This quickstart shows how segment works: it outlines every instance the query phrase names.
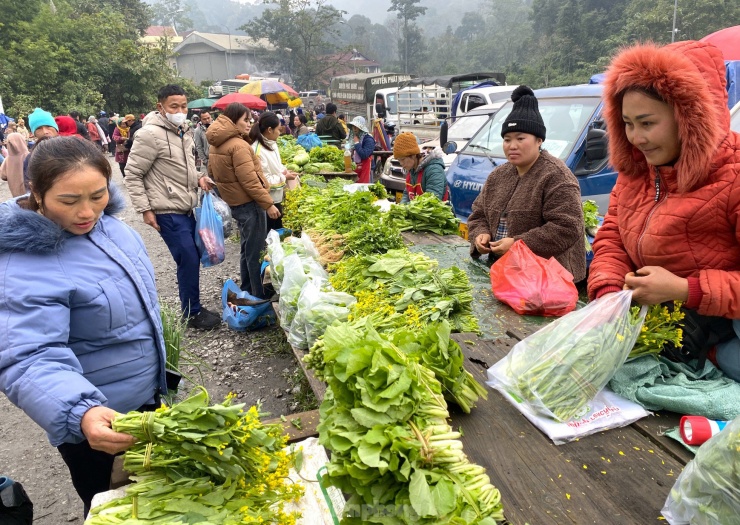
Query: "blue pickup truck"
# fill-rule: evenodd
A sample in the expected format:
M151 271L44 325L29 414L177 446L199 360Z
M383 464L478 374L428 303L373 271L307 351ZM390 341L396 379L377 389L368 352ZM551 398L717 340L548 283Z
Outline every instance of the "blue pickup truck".
M539 106L547 131L547 139L543 145L550 153L562 159L578 178L583 198L596 201L601 213L605 213L610 193L616 181L616 173L608 162L606 131L601 120L603 87L597 83L535 90ZM511 110L513 104L509 100L476 134L459 153L447 171L451 202L456 215L463 223L462 232L467 233L465 225L473 204L493 168L506 162L501 134L502 124ZM447 143L445 149L450 152L457 146L453 143Z

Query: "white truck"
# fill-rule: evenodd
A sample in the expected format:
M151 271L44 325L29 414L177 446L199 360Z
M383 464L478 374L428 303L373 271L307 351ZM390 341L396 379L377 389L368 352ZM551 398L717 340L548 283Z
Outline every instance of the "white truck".
M399 87L396 95L399 132L407 131L413 133L422 141L438 139L440 124L447 119L452 119L478 107L503 101L509 98L516 86L505 86L505 75L501 73L483 72L412 79Z
M330 93L331 99L337 106L339 114L345 114L347 122L351 121L355 116L363 116L369 124L373 118L384 118L389 123L398 123L396 94L398 86L410 80L412 76L395 73L360 73L334 77L331 81Z

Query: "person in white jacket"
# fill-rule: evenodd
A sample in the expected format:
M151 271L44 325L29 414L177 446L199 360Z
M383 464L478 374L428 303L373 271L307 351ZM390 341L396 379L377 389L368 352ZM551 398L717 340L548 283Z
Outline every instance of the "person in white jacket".
M263 172L270 185L270 193L276 206L279 210L281 215L276 219L268 218L267 225L269 230L282 228L282 203L287 182L296 180L298 174L289 170L282 164L276 140L280 135L280 119L274 112L265 112L251 128L249 135L250 140L256 155L259 157Z

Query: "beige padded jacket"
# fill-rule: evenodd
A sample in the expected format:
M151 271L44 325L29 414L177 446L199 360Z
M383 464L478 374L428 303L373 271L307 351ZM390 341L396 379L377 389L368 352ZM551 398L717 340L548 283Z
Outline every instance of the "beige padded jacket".
M144 119L142 128L136 133L125 169L125 183L135 210L140 213L150 210L156 213L173 213L186 214L192 211L197 205L198 178L205 175L197 172L195 163L193 131L187 126L183 132L158 112L152 112Z

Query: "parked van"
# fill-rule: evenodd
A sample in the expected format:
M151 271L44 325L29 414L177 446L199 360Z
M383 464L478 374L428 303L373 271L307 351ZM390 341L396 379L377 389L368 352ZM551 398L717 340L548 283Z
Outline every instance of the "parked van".
M464 115L456 118L449 126L446 141L453 141L456 145L456 151L446 154L443 158L445 169L449 168L457 155L457 150L462 150L467 143L503 104L503 100L493 104L487 104L470 110ZM391 197L400 202L405 186L405 176L399 162L391 156L386 162L380 181L386 189ZM439 138L432 141L424 142L419 146L423 148L433 148L441 146Z
M596 201L602 214L606 212L611 191L616 181L616 172L608 163L608 158L605 126L601 118L603 106L601 95L604 86L591 84L535 90L539 106L547 131L543 148L566 163L576 176L580 185L582 198ZM506 162L501 134L502 125L514 105L509 99L479 130L461 150L447 171L447 179L450 191L450 198L455 214L463 222L462 233L467 234L466 223L473 204L492 170L497 166ZM444 146L446 152L456 151L458 147L454 140Z

